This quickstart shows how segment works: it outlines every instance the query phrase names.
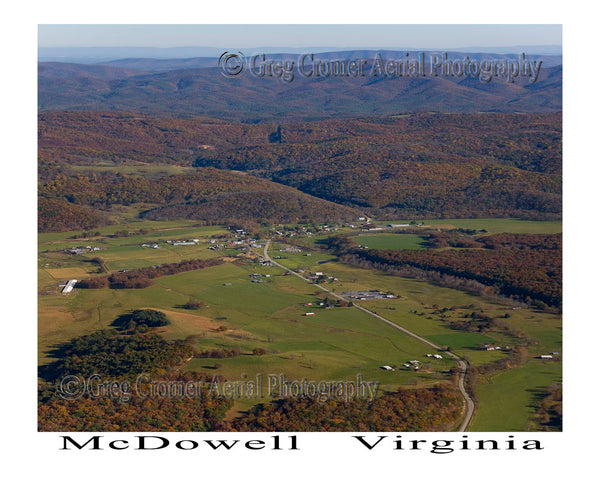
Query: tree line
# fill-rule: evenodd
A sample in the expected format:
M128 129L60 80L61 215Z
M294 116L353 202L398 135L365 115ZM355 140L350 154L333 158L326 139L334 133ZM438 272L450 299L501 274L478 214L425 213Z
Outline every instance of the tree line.
M76 284L76 288L89 289L111 288L114 289L145 288L151 285L154 278L195 270L206 268L222 264L223 258L211 258L209 259L195 259L187 260L177 263L164 264L141 268L117 272L109 275L103 275L81 280Z
M562 303L562 234L498 234L494 235L474 237L473 242L484 248L477 248L410 250L366 250L357 248L357 244L350 237L337 237L328 241L328 246L345 261L361 266L381 269L408 277L421 278L447 286L482 293L493 293L513 298L542 307L546 306L560 307Z

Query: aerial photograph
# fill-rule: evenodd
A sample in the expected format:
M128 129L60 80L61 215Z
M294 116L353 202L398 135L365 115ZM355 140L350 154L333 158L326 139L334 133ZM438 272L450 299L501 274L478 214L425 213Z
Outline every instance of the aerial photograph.
M37 131L37 427L40 432L447 432L562 432L563 333L562 26L550 24L396 25L40 24L38 28Z

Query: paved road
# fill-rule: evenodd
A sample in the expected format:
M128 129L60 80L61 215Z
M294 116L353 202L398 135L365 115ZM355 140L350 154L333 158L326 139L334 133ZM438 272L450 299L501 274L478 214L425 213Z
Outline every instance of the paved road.
M464 418L458 430L460 432L464 432L468 426L474 413L474 402L466 390L465 385L465 378L468 366L466 362L452 352L446 351L445 354L457 361L460 368L458 386L466 404L466 409ZM354 307L364 312L418 340L437 350L441 350L441 347L432 342L389 320L353 302ZM309 283L313 283L311 280L277 262L269 257L268 250L271 243L270 238L265 245L263 255L264 259ZM350 301L351 300L333 292L322 285L314 284L315 286L328 293L328 294L341 300Z

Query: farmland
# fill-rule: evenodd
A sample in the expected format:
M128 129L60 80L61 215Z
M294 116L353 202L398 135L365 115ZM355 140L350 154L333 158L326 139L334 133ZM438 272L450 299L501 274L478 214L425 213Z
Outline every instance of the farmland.
M426 248L423 246L424 238L423 236L411 234L389 234L384 233L380 234L361 234L356 237L356 241L361 244L373 249L421 249Z
M440 229L467 229L484 230L488 233L520 233L543 234L558 233L562 232L562 221L536 221L513 218L476 218L468 219L429 219L422 222L424 227L432 227ZM382 225L390 224L398 224L409 223L405 220L396 220L389 222L378 222Z
M39 364L52 363L52 349L71 339L109 328L117 317L135 309L151 308L164 312L172 323L155 331L168 341L191 339L197 352L236 350L241 354L223 359L197 355L184 365L182 371L218 375L233 381L267 374L284 375L289 379L348 380L359 374L367 380L381 383L379 393L452 382L451 370L457 363L443 353L440 361L425 356L436 352L426 345L352 307L328 305L327 294L311 284L274 266L260 265L261 248L252 248L247 243L232 245L235 235L224 226L197 226L191 221L154 222L144 221L99 228L91 237L81 237L81 231L39 235ZM511 411L511 429L536 429L531 419L537 393L560 379L560 361L542 366L536 356L561 349L561 315L525 307L515 309L499 300L342 263L336 256L316 248L312 238L297 238L298 251L289 251L289 241L281 238L272 244L270 254L288 268L302 270L306 276L319 270L327 280L327 288L334 292L377 290L391 293L395 298L361 301L360 305L466 359L473 366L484 366L507 357L506 350L483 351L480 345L517 346L528 337L526 363L486 377L475 388L481 402L471 428L475 430L502 430L507 426L502 417L493 415L495 405L506 405ZM195 258L206 259L220 256L228 260L221 265L157 278L150 287L139 289L76 289L72 294L60 294L60 282L114 272ZM491 318L502 318L507 328L478 333L453 330L449 323L463 320L475 311ZM356 239L368 238L387 246L398 238L403 239L391 248L412 248L421 236L386 233L365 235L357 233ZM483 220L469 225L473 228L487 227L488 231L523 230L521 221ZM237 399L227 416L232 419L259 400ZM72 254L66 251L79 246L99 246L98 250ZM203 304L197 311L182 308L191 298ZM401 366L412 359L421 361L420 371ZM196 238L193 245L177 246L167 242ZM536 230L555 231L557 224L535 225ZM140 245L156 243L161 248L147 248ZM393 371L382 370L381 365L392 365ZM260 235L267 236L274 234L267 228ZM131 232L126 236L115 236L124 231Z

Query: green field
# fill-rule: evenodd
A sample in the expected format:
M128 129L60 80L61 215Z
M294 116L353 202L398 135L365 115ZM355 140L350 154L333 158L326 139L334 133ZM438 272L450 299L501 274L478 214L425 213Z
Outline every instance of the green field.
M284 374L296 379L351 379L359 372L368 380L377 380L393 389L410 380L425 382L442 375L438 372L416 374L406 371L386 372L378 368L384 364L400 365L410 359L423 357L429 350L419 342L380 322L372 322L371 317L353 308L321 309L312 317L302 316L309 308L300 306L309 301L315 301L314 288L296 277L274 276L268 284L253 284L248 277L249 273L262 269L229 264L157 279L155 286L141 290L80 290L68 297L43 297L40 302L40 360L43 364L49 359L44 356L52 345L101 328L108 328L113 319L125 311L137 308L156 308L175 312L176 323L163 329L164 336L171 339L199 335L198 346L202 349L241 347L246 354L240 357L220 360L219 374L235 379L241 375L261 373ZM183 319L177 306L183 304L191 296L208 304L196 314L187 314ZM185 368L212 372L216 360L197 358ZM269 354L260 357L249 355L255 347L265 348ZM216 325L225 325L230 329L224 333L216 333Z
M501 318L512 327L526 333L536 343L528 347L531 357L555 351L562 351L562 325L560 315L541 312L525 308L514 310L508 306L457 290L435 286L425 282L386 275L380 272L359 269L336 262L317 264L322 257L314 254L307 258L301 254L288 254L281 262L292 268L300 265L308 271L322 270L325 275L334 276L339 280L326 286L336 292L378 289L392 292L400 298L360 302L363 306L441 345L452 347L454 352L467 359L473 365L482 365L505 357L507 353L500 351L485 351L477 348L478 344L489 343L500 346L515 344L515 340L501 333L493 332L482 334L453 331L432 311L445 307L458 307L452 312L446 313L453 319L459 319L463 314L476 310L492 317ZM496 402L505 403L515 410L510 414L521 420L515 430L523 430L532 428L528 420L534 411L534 397L523 382L513 387L513 378L533 379L537 389L542 389L560 379L559 371L551 376L537 376L538 360L532 358L525 366L498 374L480 385L482 406L478 411L471 429L475 431L486 431L495 420L496 429L502 430L503 421L494 409L485 407L489 398L494 398ZM550 367L560 370L560 361ZM511 318L503 318L508 313ZM520 395L514 395L517 389ZM419 314L410 313L416 310Z
M535 405L540 395L543 395L547 386L553 383L561 381L561 362L547 362L537 359L532 359L524 367L508 370L495 375L478 385L479 406L477 414L471 426L471 431L516 431L535 430L536 426L531 423L531 417L535 412Z
M372 249L384 249L388 250L401 249L417 250L426 248L422 243L426 240L423 236L411 234L382 233L380 234L361 234L355 237L354 236L354 241L360 245L366 246Z
M517 219L488 219L448 219L426 220L422 221L424 225L421 228L433 227L443 229L451 229L458 228L480 230L486 230L489 234L500 233L534 233L545 234L558 233L562 232L562 221L533 221ZM409 223L405 220L396 220L385 222L377 222L385 227L388 223L396 224Z
M366 380L381 381L381 389L388 391L449 380L448 370L456 364L451 359L433 360L425 358L431 348L357 309L346 307L326 308L316 305L328 295L311 284L276 267L260 266L249 254L218 266L157 278L151 287L137 290L76 290L70 294L61 294L58 283L72 274L98 275L98 265L89 261L92 257L100 257L111 271L221 255L240 255L241 251L229 248L216 251L208 250L210 238L230 235L224 227L198 227L192 222L139 222L101 228L99 238L73 239L74 232L39 235L39 362L45 364L53 347L72 338L106 328L121 314L140 308L161 309L170 319L172 324L157 331L167 339L183 339L193 335L199 350L239 347L244 354L231 358L193 358L184 368L237 380L261 374L284 374L290 379L332 380L355 378L358 373ZM459 320L475 311L503 320L512 328L518 329L534 340L528 348L531 358L524 366L483 379L477 390L481 402L471 429L475 431L492 430L522 430L534 428L530 422L538 392L560 379L560 362L545 365L532 357L551 351L562 351L560 315L524 308L515 310L497 301L420 281L354 267L338 262L335 256L315 250L296 253L280 252L288 245L274 241L269 254L285 266L335 278L324 285L335 292L376 289L392 293L398 298L364 301L361 305L410 330L454 351L474 365L482 365L507 356L503 351L486 351L478 348L479 344L514 345L516 340L503 332L470 333L451 329L447 322ZM378 234L355 237L401 248L418 248L419 235ZM471 220L491 228L541 227L538 222L494 220ZM141 248L140 243L197 237L197 246L175 246L162 244L160 249ZM66 254L63 249L81 245L100 245L103 250L79 255ZM117 238L109 236L126 228L152 230L142 235ZM181 308L191 298L202 301L206 305L196 312ZM416 373L401 366L413 358L423 362L423 369ZM248 400L239 400L232 412L250 407ZM261 274L262 283L253 283L249 274ZM264 356L251 354L255 348L265 349ZM389 372L381 369L382 364L394 366L396 370ZM546 221L547 230L561 225ZM507 412L498 416L499 407Z

